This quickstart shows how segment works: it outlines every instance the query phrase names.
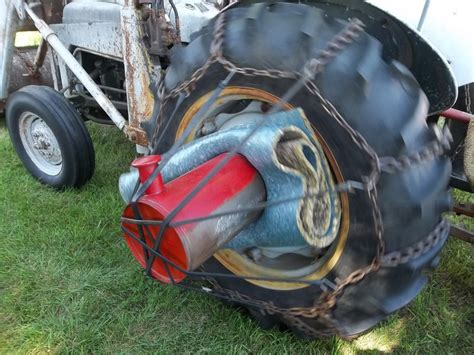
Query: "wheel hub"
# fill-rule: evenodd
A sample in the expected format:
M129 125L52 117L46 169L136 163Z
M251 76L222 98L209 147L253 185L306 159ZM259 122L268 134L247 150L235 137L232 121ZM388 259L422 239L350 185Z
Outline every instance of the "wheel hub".
M36 165L44 172L50 175L57 175L61 171L62 165L62 153L58 142L53 132L43 119L30 112L26 112L21 115L19 124L20 128L20 137L27 154Z

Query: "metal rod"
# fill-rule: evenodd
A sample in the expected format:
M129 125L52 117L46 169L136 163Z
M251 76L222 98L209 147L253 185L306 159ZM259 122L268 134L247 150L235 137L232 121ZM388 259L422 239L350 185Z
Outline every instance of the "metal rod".
M445 118L465 123L469 124L468 123L472 120L474 120L474 115L469 113L452 108L451 108L441 114Z
M27 4L23 2L23 6L28 15L30 16L39 32L54 50L59 57L63 60L68 67L81 82L100 106L120 130L124 130L126 126L126 120L122 115L107 97L75 58L59 39L55 33L43 20L39 18Z
M469 204L465 204L457 202L456 201L453 207L453 212L454 212L458 215L464 215L468 217L474 218L474 204L470 203Z
M46 57L48 46L47 47L47 42L43 39L42 39L40 44L38 47L34 62L34 75L37 75L42 67L44 63Z
M421 31L427 16L429 9L431 1L432 0L426 0L423 8L419 23L418 22L417 30L420 31Z
M461 240L469 243L474 244L474 233L471 232L458 226L451 226L450 233L451 236Z

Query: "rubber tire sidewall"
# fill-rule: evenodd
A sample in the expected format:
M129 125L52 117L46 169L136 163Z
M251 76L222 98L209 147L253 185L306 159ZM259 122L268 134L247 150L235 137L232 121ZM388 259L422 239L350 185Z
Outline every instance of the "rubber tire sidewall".
M6 113L6 121L9 133L14 147L23 164L33 177L44 184L58 189L81 186L92 176L95 163L92 144L84 124L69 102L52 89L45 87L27 87L12 94L7 102ZM43 120L49 127L57 140L62 156L62 164L61 171L56 175L50 175L39 169L29 156L25 149L20 136L19 117L26 111L33 113Z

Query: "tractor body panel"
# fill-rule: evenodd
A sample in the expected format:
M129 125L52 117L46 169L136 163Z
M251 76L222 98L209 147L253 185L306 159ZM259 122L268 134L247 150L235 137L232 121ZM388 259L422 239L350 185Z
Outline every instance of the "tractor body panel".
M400 0L396 1L382 0L366 0L370 3L389 13L401 21L402 21L414 31L418 31L422 36L441 52L446 59L453 71L459 87L474 82L474 48L471 30L471 19L474 8L474 2L462 0L452 0L448 1L438 0Z

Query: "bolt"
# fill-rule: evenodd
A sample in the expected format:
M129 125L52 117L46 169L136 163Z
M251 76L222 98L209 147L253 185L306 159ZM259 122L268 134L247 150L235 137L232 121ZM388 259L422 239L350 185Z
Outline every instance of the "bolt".
M134 132L130 132L129 134L129 138L132 142L136 142L138 138L136 133Z

